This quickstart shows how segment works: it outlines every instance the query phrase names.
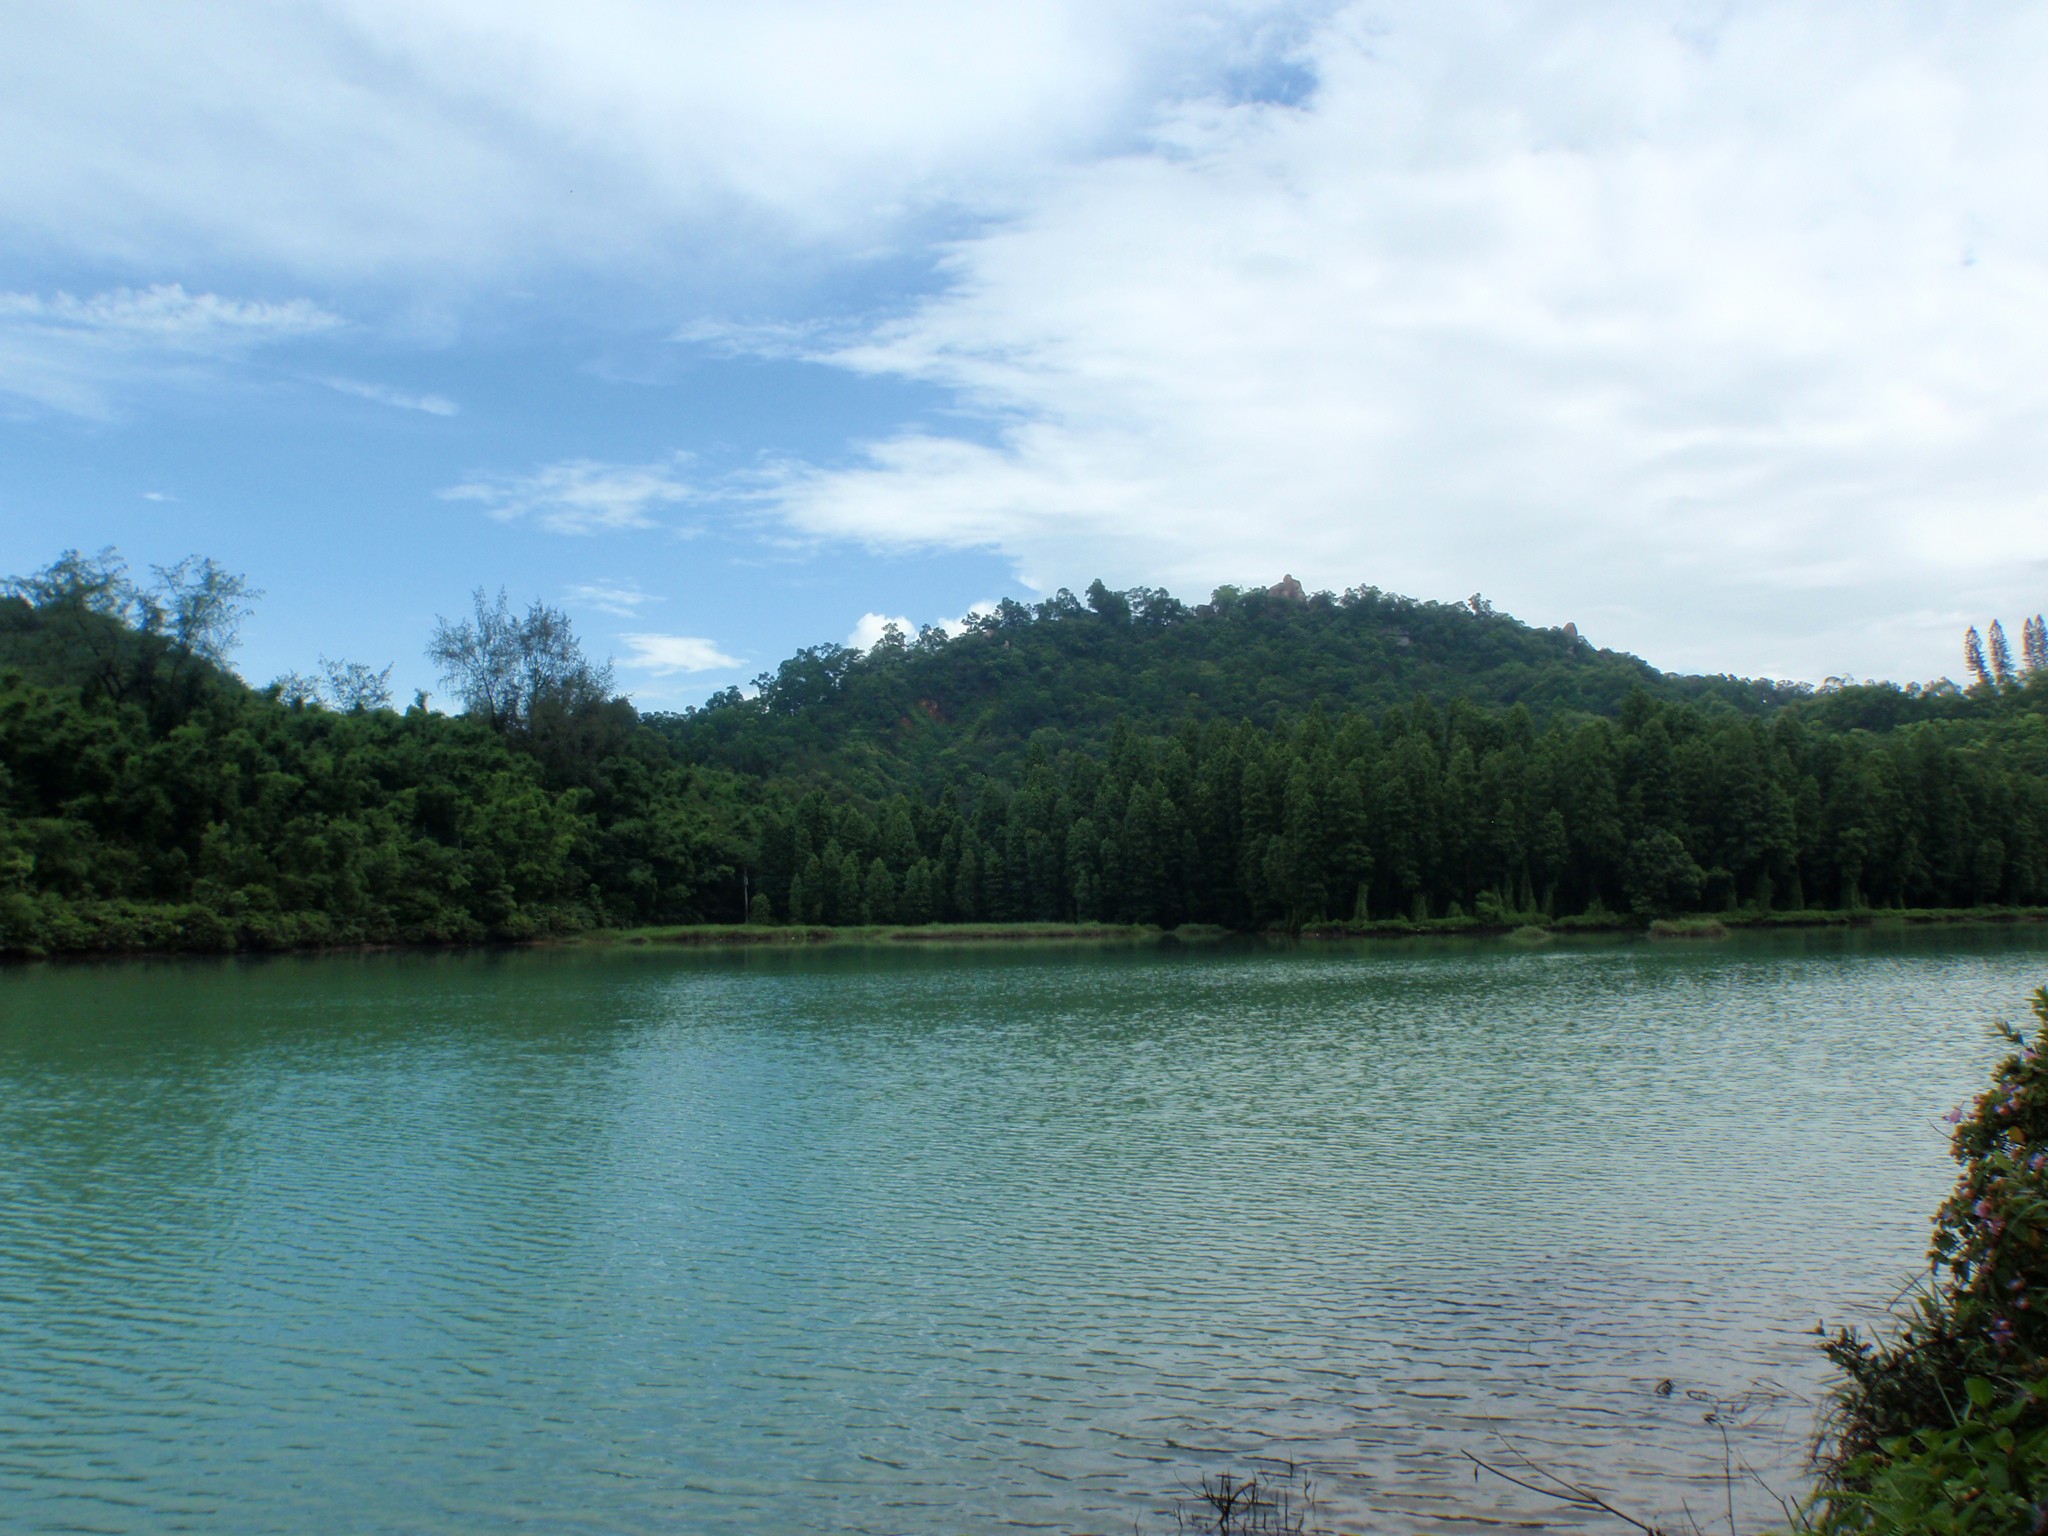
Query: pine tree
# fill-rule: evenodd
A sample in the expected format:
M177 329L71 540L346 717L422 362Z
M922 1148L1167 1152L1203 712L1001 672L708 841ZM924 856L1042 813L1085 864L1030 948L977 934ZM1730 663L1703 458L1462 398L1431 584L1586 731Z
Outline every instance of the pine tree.
M906 873L901 900L899 904L898 922L915 927L932 921L934 867L929 859L919 858Z
M897 921L897 896L895 882L881 856L876 856L870 863L863 882L861 897L861 919L866 924L889 924Z
M2023 624L2022 650L2024 667L2028 673L2048 672L2048 623L2044 623L2044 617L2038 614Z
M2001 685L2013 682L2015 677L2010 647L2000 622L1994 619L1989 627L1988 636L1991 668L1996 679Z
M1991 682L1990 674L1986 666L1982 641L1977 629L1972 625L1965 635L1963 651L1965 664L1977 686L1989 687Z
M973 841L969 840L964 843L960 857L953 892L953 906L958 921L972 923L981 915L981 871L978 851Z

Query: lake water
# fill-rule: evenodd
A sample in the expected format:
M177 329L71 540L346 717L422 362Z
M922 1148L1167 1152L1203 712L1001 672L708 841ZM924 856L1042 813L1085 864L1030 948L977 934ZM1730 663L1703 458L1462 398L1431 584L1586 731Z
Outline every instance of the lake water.
M1951 1170L1939 1115L1980 1086L1997 1052L1985 1028L2048 978L2048 934L1993 932L1629 943L757 953L545 952L22 968L0 973L0 1528L10 1532L1120 1532L1173 1529L1172 1502L1203 1474L1289 1457L1312 1467L1325 1523L1346 1529L1449 1532L1576 1517L1473 1470L1462 1451L1591 1478L1634 1510L1724 1515L1723 1445L1705 1398L1817 1390L1813 1325L1866 1317L1914 1273ZM1793 1490L1810 1411L1792 1397L1740 1404L1729 1451ZM1772 1508L1746 1481L1738 1520Z

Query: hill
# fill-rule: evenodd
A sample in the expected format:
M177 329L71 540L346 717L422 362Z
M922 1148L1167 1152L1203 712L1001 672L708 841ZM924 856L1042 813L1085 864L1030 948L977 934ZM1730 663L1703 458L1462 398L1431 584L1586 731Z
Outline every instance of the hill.
M803 650L757 680L754 697L729 689L699 709L656 721L687 758L744 772L846 780L870 790L929 787L967 770L1003 772L1016 768L1033 736L1050 731L1049 747L1098 750L1119 719L1141 734L1168 734L1190 723L1247 721L1267 729L1314 709L1379 711L1425 694L1440 705L1525 706L1539 723L1564 712L1614 716L1632 693L1758 714L1811 691L1768 681L1666 674L1635 656L1594 646L1571 627L1540 629L1498 612L1478 596L1459 604L1427 602L1364 588L1306 594L1291 577L1269 589L1220 588L1205 604L1191 605L1155 588L1112 593L1098 580L1081 600L1066 590L1035 606L1008 600L951 636L929 627L913 638L893 632L868 652L827 644Z

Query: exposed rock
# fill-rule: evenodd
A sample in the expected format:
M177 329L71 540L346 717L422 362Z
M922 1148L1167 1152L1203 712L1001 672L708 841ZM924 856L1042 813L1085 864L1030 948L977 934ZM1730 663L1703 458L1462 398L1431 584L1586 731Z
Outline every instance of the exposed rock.
M1268 589L1268 595L1287 601L1301 603L1306 601L1306 593L1297 579L1288 574L1278 583Z

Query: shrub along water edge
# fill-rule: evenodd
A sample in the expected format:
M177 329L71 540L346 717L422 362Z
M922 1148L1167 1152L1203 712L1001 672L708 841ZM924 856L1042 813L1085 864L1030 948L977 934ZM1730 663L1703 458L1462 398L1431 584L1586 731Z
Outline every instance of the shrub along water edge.
M1815 1528L1832 1536L2019 1536L2048 1531L2048 987L2031 999L2036 1026L2031 1035L2000 1025L2016 1052L1998 1065L1990 1089L1952 1114L1954 1154L1963 1169L1955 1190L1936 1215L1929 1280L1889 1338L1875 1340L1844 1329L1824 1347L1843 1374L1818 1459L1821 1476L1813 1507Z

